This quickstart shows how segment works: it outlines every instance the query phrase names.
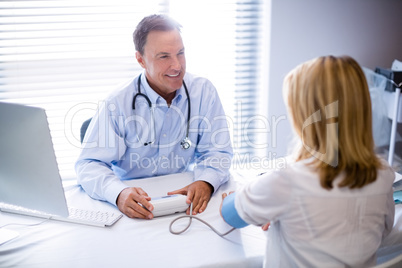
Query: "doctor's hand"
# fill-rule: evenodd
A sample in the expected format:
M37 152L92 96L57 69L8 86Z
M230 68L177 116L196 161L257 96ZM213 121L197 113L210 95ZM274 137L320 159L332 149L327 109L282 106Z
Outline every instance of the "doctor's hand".
M142 189L138 187L130 187L122 190L117 198L116 202L118 207L120 211L129 217L132 218L153 219L153 215L151 211L154 209L151 203L148 203L151 199L146 192Z
M178 194L187 195L186 203L189 204L193 203L193 215L196 215L197 213L201 213L205 210L213 192L213 186L208 183L204 181L196 181L181 189L176 190L168 193L168 195ZM190 214L190 207L186 210L186 214Z

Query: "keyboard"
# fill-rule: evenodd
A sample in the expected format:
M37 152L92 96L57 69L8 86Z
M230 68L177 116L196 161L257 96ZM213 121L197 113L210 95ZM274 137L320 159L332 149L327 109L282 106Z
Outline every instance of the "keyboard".
M122 217L121 213L110 212L106 211L86 210L77 208L69 207L69 216L67 217L46 214L41 212L20 207L7 204L1 204L0 211L5 212L36 217L45 218L52 220L81 224L92 226L103 227L107 227L111 226L115 223Z

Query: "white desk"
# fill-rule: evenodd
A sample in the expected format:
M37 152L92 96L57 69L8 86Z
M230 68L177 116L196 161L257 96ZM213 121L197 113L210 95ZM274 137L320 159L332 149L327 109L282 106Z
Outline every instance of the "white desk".
M181 235L174 235L169 232L169 224L178 215L172 215L149 220L131 219L125 216L110 228L103 228L53 221L48 221L40 225L31 227L9 226L5 228L20 232L20 236L0 246L0 267L66 267L70 268L87 267L261 267L265 248L265 234L259 227L250 226L233 232L222 238L198 221L194 221L189 229ZM234 183L228 183L219 189L218 193L213 196L205 212L198 216L210 223L221 232L227 231L230 227L221 219L218 209L220 205L222 191L234 190ZM112 210L118 209L108 203L92 200L79 186L72 186L66 188L66 197L70 205L90 209L98 208ZM43 220L36 218L21 216L0 212L0 225L11 223L35 223ZM169 190L176 189L175 185L182 187L183 182L169 180ZM176 229L188 223L186 218L183 223L177 221ZM158 181L151 179L147 181L151 186ZM147 189L151 196L152 189Z
M10 226L6 228L20 232L20 236L0 246L0 267L41 267L62 267L75 268L86 267L219 267L262 267L265 245L265 233L258 227L250 226L235 231L229 234L225 238L221 238L200 222L194 220L191 228L181 235L174 235L169 232L169 224L178 215L171 215L150 220L131 219L125 216L110 228L103 228L53 221L48 221L40 225L30 227ZM402 253L402 205L396 205L396 211L394 228L378 252L378 259L380 263L388 260L397 255ZM210 223L222 233L230 228L221 218L218 211L221 201L221 193L225 191L234 190L236 185L231 181L220 188L218 192L212 198L206 211L198 216ZM74 185L66 188L66 196L69 204L73 206L94 209L117 210L114 206L107 203L93 200L79 187ZM172 180L158 181L158 179L148 179L147 184L142 186L152 195L161 195L165 193L161 188L153 187L157 184L173 189L186 185L186 181L173 178ZM30 217L21 216L0 212L0 226L9 223L36 223L43 220ZM129 183L142 184L138 180ZM179 223L175 227L181 227Z

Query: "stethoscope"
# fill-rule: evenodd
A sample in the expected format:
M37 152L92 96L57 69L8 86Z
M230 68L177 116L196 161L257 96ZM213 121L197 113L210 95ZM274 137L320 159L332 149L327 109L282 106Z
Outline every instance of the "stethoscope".
M134 95L132 106L133 110L135 110L135 103L136 99L138 96L142 96L147 102L148 103L151 115L151 120L153 123L153 129L154 137L149 142L145 142L143 146L146 146L155 142L156 138L155 120L154 117L154 110L151 102L147 95L141 93L141 75L140 73L138 80L138 93ZM183 85L186 93L188 105L187 125L186 130L186 136L181 142L181 147L186 150L190 148L191 146L191 141L188 136L189 136L189 127L191 111L191 102L189 96L188 89L183 79ZM140 142L141 141L139 136L137 131L137 138Z

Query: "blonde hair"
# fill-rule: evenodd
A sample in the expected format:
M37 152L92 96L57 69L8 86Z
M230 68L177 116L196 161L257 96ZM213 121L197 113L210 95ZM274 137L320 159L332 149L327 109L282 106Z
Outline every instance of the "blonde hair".
M374 144L372 132L372 121L371 100L365 76L359 64L352 58L348 56L339 57L325 56L308 61L298 66L287 75L284 81L283 90L288 109L295 131L301 139L302 145L296 153L296 161L312 158L310 164L319 171L321 187L328 189L333 188L333 182L341 172L344 176L338 187L360 188L376 180L378 168L381 168L381 163L374 151Z

